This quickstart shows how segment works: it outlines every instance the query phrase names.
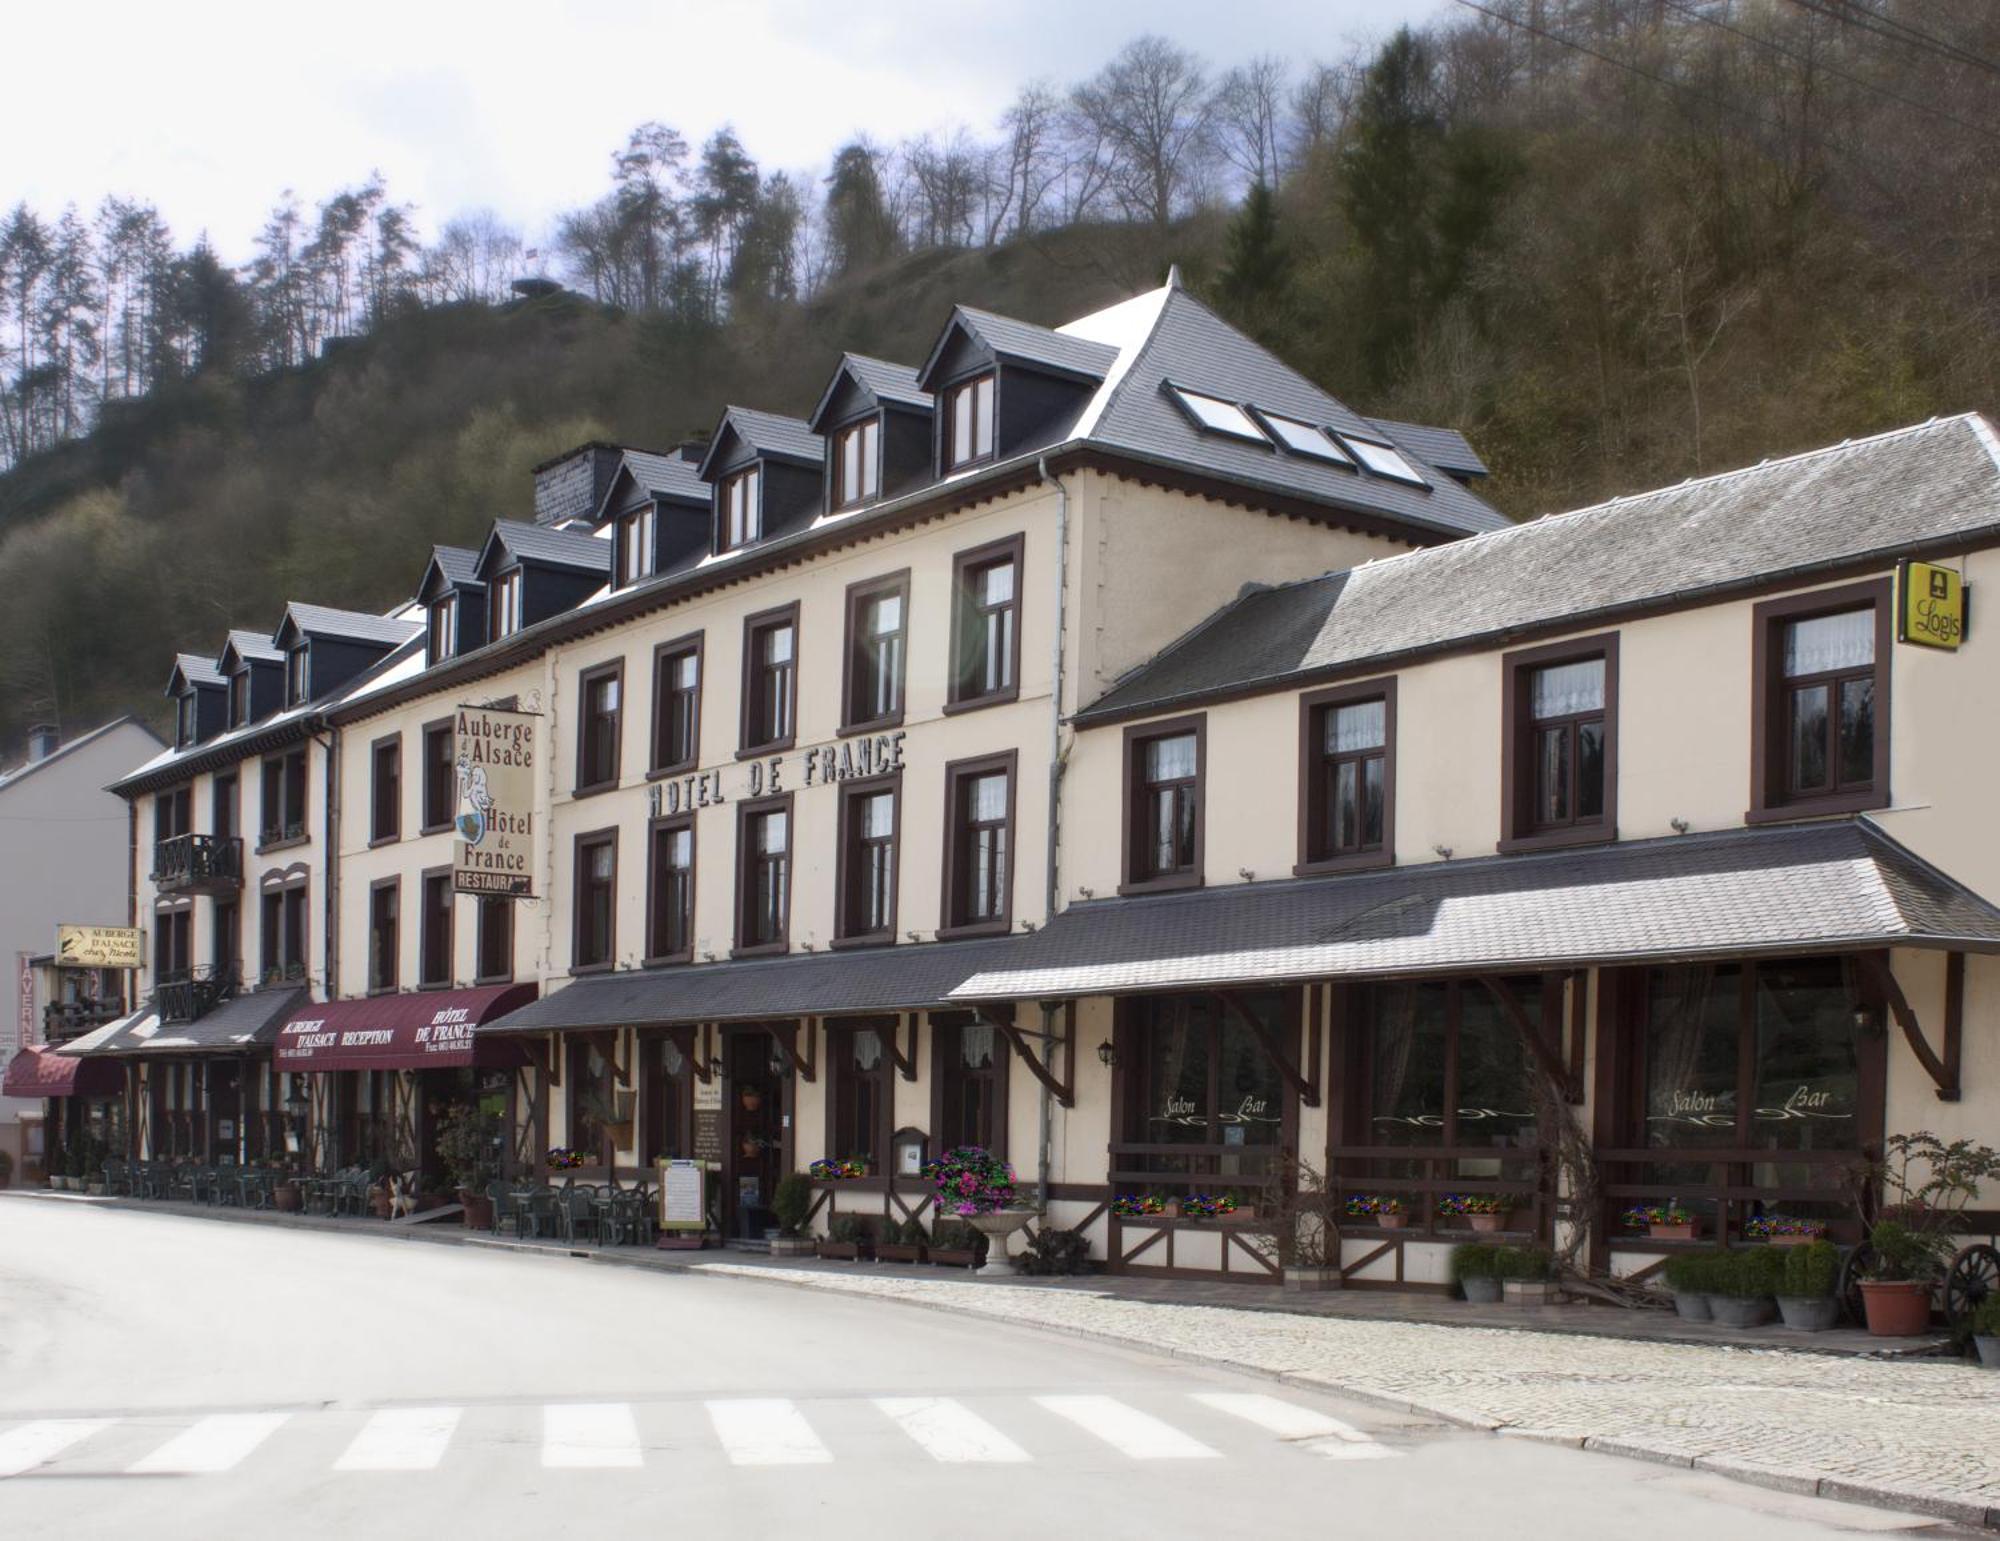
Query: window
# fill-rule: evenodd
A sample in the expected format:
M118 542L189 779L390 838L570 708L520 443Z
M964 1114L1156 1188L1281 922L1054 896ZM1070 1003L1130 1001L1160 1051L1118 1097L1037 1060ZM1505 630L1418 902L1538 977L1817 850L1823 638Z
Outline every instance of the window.
M691 1136L693 1079L688 1050L681 1039L671 1036L644 1039L640 1045L642 1093L640 1156L643 1164L689 1157L692 1153Z
M967 1144L1004 1156L1006 1144L1008 1054L992 1024L947 1013L932 1013L933 1129L937 1131L935 1148L938 1154Z
M249 669L247 665L229 677L229 724L232 728L246 725L250 720L251 710L250 706L251 680Z
M1196 885L1202 880L1202 780L1205 720L1197 717L1127 729L1124 738L1127 773L1125 796L1126 831L1123 892Z
M225 839L237 837L239 831L238 808L238 775L232 771L217 774L212 781L212 832L219 838Z
M700 758L700 709L703 642L698 636L662 645L655 653L653 746L651 769L659 773L694 766Z
M1393 751L1395 682L1378 680L1304 695L1301 699L1300 846L1299 873L1359 866L1388 865L1393 861Z
M1244 1019L1212 995L1139 996L1119 1003L1117 1021L1118 1075L1123 1081L1124 1122L1118 1136L1138 1149L1114 1152L1114 1166L1158 1173L1162 1181L1219 1191L1230 1183L1276 1175L1290 1095L1270 1052ZM1238 996L1242 1009L1253 1015L1273 1043L1297 1047L1300 1028L1294 1010L1298 993L1269 991Z
M260 844L266 846L306 838L307 765L306 750L302 747L262 762Z
M829 1025L828 1040L831 1073L827 1129L830 1155L838 1159L860 1158L875 1175L887 1172L893 1122L893 1068L883 1036L898 1030L894 1018L879 1026Z
M903 715L909 575L906 571L889 578L873 580L849 588L847 606L847 665L842 716L844 729L870 730L899 724Z
M1257 407L1257 417L1283 449L1295 455L1353 469L1355 464L1353 459L1326 430L1310 423L1276 414Z
M373 884L370 888L368 986L371 992L393 992L398 986L399 924L399 879L390 878Z
M796 604L781 610L750 616L745 623L745 677L741 751L744 755L789 747L794 742L796 722L796 649L798 608Z
M1615 838L1617 637L1607 635L1509 654L1503 658L1503 829L1500 849L1604 840Z
M1783 598L1757 606L1753 621L1754 731L1752 820L1881 807L1889 803L1890 590L1887 579Z
M191 789L185 786L154 795L155 842L159 842L191 833Z
M734 550L759 539L762 532L761 469L753 466L724 479L719 489L718 537L716 547L718 554Z
M211 939L211 961L215 976L233 980L240 976L242 959L241 918L239 901L217 899L213 913L213 933Z
M185 748L195 743L198 736L198 707L196 691L190 689L177 696L176 719L176 748Z
M614 1066L598 1040L572 1042L570 1049L569 1144L591 1164L608 1165L614 1153L611 1135L607 1127L615 1115Z
M400 832L400 761L401 739L399 735L377 740L372 747L371 760L372 768L370 844L396 840Z
M739 953L785 950L788 942L790 883L790 797L740 806L738 832L738 919L736 949Z
M427 631L427 663L435 665L452 657L456 650L458 599L457 594L447 594L434 601L428 608Z
M899 787L893 779L843 783L840 789L835 935L842 942L893 941L895 936Z
M271 983L297 980L305 978L308 960L307 880L302 872L284 878L282 885L266 886L262 893L261 936L261 972L264 980Z
M517 567L495 577L489 599L489 638L496 641L513 634L523 626L522 597L522 571Z
M649 506L623 516L619 521L615 534L618 583L619 588L629 586L653 575L655 566L657 520L655 510Z
M1243 408L1227 400L1170 384L1167 388L1173 399L1197 426L1211 432L1267 446L1271 441Z
M858 505L877 496L880 489L880 418L871 418L842 430L835 439L833 476L834 508L839 509Z
M619 764L622 735L621 720L622 664L614 664L582 674L579 681L578 743L574 790L578 794L616 786L619 778Z
M954 762L946 767L947 814L943 935L1006 931L1011 928L1012 836L1016 754L1012 752L980 760Z
M684 962L692 959L694 942L694 829L692 817L658 821L651 828L649 858L647 963Z
M615 960L616 831L606 830L576 837L574 875L575 882L572 971L612 967Z
M307 701L309 689L308 658L308 645L302 642L286 654L286 700L288 706L300 705Z
M191 908L184 905L175 909L155 911L154 970L156 980L184 979L191 973Z
M428 724L422 730L423 761L422 812L422 833L429 834L449 828L453 822L456 785L454 759L454 728L450 718Z
M478 982L485 983L511 979L513 974L513 915L512 900L482 895L477 901L476 969Z
M424 872L421 881L421 906L419 941L419 987L448 987L454 979L454 899L451 870L444 868Z
M1426 488L1430 485L1425 477L1393 446L1385 442L1362 438L1349 434L1342 434L1344 445L1367 470L1379 476Z
M1017 697L1020 648L1019 621L1019 582L1023 553L1023 541L1019 536L958 555L955 562L954 605L954 657L947 711L1011 700Z
M946 392L945 441L947 470L953 470L991 458L995 449L995 375L988 373L954 386Z

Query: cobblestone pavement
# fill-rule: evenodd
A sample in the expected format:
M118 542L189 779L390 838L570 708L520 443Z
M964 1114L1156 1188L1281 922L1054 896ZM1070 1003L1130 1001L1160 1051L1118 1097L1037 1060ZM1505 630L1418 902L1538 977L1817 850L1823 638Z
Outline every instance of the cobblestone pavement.
M1700 1468L1783 1489L1888 1505L1965 1523L2000 1527L2000 1375L1961 1361L1887 1361L1705 1345L1618 1341L1499 1329L1315 1317L1124 1299L1088 1291L839 1274L743 1263L702 1262L689 1270L756 1277L790 1285L866 1295L1142 1345L1183 1357L1236 1366L1517 1437L1529 1437Z

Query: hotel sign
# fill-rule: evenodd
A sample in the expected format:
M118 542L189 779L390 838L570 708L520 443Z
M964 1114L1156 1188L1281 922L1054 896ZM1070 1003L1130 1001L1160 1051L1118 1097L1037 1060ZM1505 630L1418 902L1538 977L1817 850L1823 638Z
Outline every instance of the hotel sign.
M535 776L537 762L536 715L494 708L460 706L454 716L454 826L453 883L454 891L491 897L530 898L536 893Z
M87 968L138 969L143 966L143 931L136 928L112 927L71 924L58 924L55 959L58 966Z
M1948 567L1913 561L1900 562L1897 572L1897 638L1902 642L1946 650L1956 650L1964 639L1966 618L1965 593L1960 572Z

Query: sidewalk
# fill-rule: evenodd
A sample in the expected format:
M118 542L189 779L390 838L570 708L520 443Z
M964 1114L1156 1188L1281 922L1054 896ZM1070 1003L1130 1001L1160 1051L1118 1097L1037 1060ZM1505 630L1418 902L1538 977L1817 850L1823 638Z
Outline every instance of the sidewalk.
M1774 1488L1913 1511L1960 1523L2000 1528L2000 1376L1962 1360L1886 1358L1731 1343L1647 1340L1631 1330L1640 1320L1666 1331L1667 1315L1588 1307L1473 1315L1472 1308L1429 1298L1365 1294L1241 1302L1238 1293L1274 1297L1277 1291L1103 1278L987 1281L930 1270L626 1248L594 1250L484 1236L454 1227L409 1227L163 1204L69 1199L114 1207L526 1252L583 1253L593 1261L839 1292L1105 1340L1264 1375L1475 1428L1700 1469ZM1570 1320L1579 1314L1625 1327L1615 1338Z

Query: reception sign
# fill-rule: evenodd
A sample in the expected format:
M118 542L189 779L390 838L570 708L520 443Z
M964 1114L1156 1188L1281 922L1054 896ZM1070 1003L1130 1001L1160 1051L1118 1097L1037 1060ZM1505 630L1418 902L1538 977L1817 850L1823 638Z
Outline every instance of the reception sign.
M459 707L455 713L453 886L456 892L494 897L529 898L536 893L535 780L537 764L536 715L494 708Z
M137 969L143 967L143 931L135 928L58 924L55 959L59 966L90 968Z

